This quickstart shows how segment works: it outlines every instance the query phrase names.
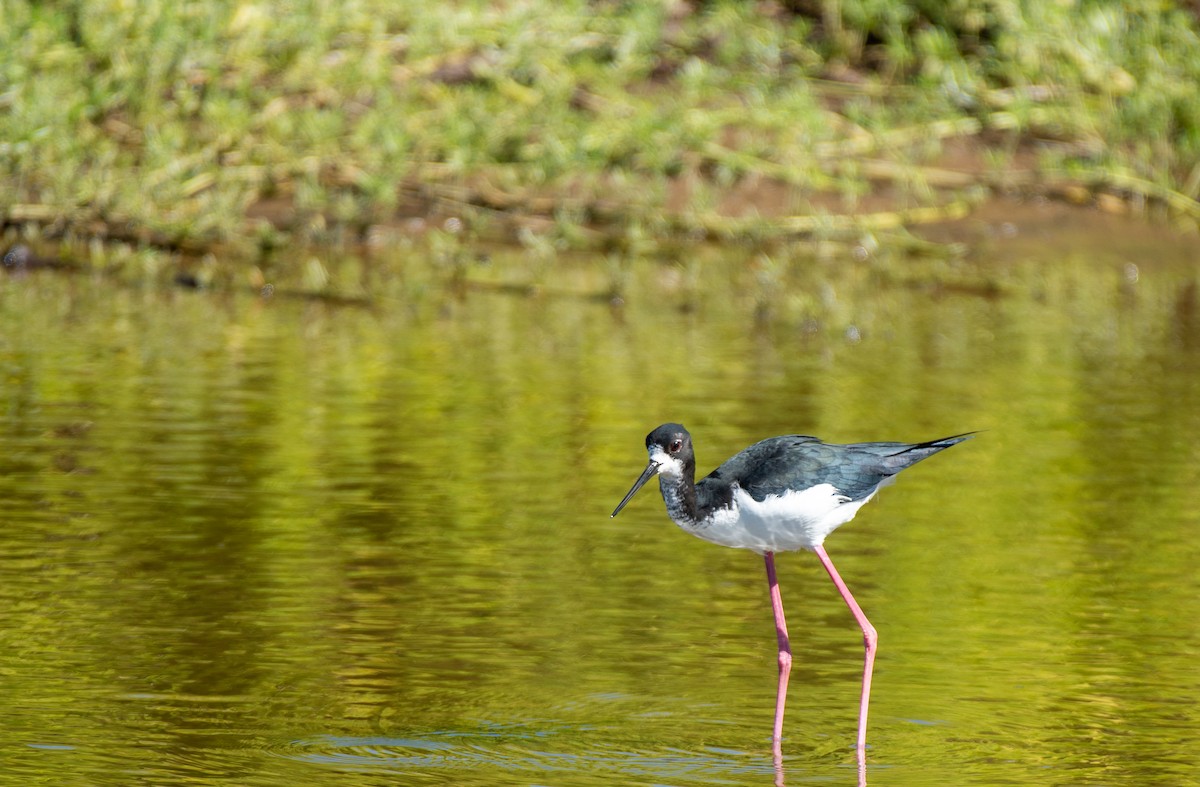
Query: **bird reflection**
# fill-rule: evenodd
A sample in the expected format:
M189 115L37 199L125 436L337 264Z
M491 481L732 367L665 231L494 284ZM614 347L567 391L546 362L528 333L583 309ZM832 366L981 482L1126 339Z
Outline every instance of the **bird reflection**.
M782 754L777 747L773 754L773 759L775 775L774 783L775 787L785 787L785 771ZM856 748L856 763L858 778L857 783L858 787L866 787L867 783L865 753L862 749Z

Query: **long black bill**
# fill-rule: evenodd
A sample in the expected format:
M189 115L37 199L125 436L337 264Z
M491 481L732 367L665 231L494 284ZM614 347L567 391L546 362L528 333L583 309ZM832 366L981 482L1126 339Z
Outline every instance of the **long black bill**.
M641 475L637 480L612 513L610 518L616 516L644 484L658 473L659 467L657 463L651 461Z

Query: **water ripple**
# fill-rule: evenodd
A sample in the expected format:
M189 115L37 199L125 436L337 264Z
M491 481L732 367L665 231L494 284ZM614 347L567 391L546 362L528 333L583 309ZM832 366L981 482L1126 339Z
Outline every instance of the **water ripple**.
M318 736L294 741L274 752L277 756L341 770L402 772L411 776L443 777L452 773L460 780L463 774L493 775L502 773L529 778L536 774L594 774L598 779L625 778L647 778L659 783L742 784L749 778L758 781L775 774L768 756L719 747L706 747L699 751L673 749L647 750L611 742L585 742L583 747L568 751L567 737L576 745L590 734L586 728L548 729L517 725L494 725L470 731L456 730L429 731L418 736Z

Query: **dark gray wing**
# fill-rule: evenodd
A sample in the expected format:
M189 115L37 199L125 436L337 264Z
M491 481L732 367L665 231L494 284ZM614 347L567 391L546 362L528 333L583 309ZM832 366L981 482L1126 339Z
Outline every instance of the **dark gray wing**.
M756 500L794 490L802 490L821 484L829 484L851 500L858 500L871 494L879 484L907 467L969 437L964 435L916 444L881 442L842 445L826 444L812 436L790 435L763 440L729 459L700 483L698 490L713 496L716 501L729 498L731 484L736 483Z

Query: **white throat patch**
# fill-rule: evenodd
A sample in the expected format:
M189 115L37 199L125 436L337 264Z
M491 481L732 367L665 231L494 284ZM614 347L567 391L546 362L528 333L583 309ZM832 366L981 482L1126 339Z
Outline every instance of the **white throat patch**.
M678 459L669 455L658 446L653 446L649 452L649 457L651 461L657 464L659 474L669 479L677 479L682 477L683 473L683 463Z

